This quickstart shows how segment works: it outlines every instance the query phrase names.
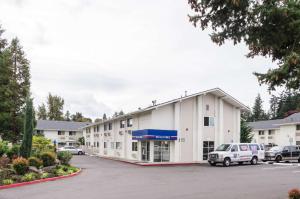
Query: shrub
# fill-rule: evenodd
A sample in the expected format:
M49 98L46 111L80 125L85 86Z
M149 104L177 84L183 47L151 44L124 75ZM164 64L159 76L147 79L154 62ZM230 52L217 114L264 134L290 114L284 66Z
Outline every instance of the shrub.
M29 166L33 166L37 168L40 168L43 164L42 160L39 159L35 157L30 157L29 160L28 158Z
M54 146L50 139L44 138L46 137L39 135L35 135L37 136L33 136L32 143L32 155L40 158L40 155L45 152L54 152L55 147Z
M18 157L19 155L20 146L18 145L13 145L12 148L11 148L6 152L7 156L11 159L14 159Z
M7 157L3 157L5 156L1 157L0 158L0 168L7 168L10 161L11 160Z
M50 174L49 176L49 173L45 172L46 173L42 173L41 176L42 179L47 178L49 178Z
M2 184L5 185L9 185L14 183L15 182L11 179L4 179L3 181L2 179Z
M55 165L55 159L56 161L55 154L51 152L45 152L40 155L40 159L42 160L44 168L45 167Z
M11 175L15 174L14 170L10 169L0 169L0 179L6 179L11 177L9 176L13 176Z
M61 168L57 169L56 168L55 173L58 177L59 176L67 175L69 173L65 171Z
M293 189L289 191L288 196L289 194L289 199L300 199L300 193L299 189Z
M18 175L22 175L26 173L28 170L29 165L28 160L24 159L26 158L19 157L14 160L13 161L13 167L16 172Z
M36 180L38 178L37 174L30 172L32 173L28 173L26 174L22 177L22 181L25 182Z
M60 160L61 164L68 165L72 157L72 154L70 152L66 151L61 151L57 153L57 158Z
M0 141L0 157L4 155L8 150L9 149L8 146L8 142L4 141Z

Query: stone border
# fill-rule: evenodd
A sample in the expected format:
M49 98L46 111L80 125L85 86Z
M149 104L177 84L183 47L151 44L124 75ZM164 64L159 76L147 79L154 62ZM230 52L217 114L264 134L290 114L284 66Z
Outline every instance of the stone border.
M54 177L42 179L34 180L33 181L17 183L8 185L4 185L0 186L0 190L5 189L7 189L17 187L25 186L27 185L40 183L44 182L53 181L66 178L75 176L79 174L82 170L83 169L79 169L77 172L67 175Z

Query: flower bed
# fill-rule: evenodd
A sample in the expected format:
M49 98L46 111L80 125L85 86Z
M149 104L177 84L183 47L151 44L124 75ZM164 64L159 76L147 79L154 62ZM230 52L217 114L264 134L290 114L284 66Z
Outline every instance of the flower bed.
M0 141L0 155L0 189L7 186L17 184L33 184L29 182L49 181L45 179L57 179L64 176L68 176L79 172L81 170L68 164L72 157L72 154L66 151L62 152L55 153L54 150L41 150L37 152L33 153L35 155L27 158L20 157L18 151L12 146L10 150L7 146L6 148L6 143ZM12 155L12 149L15 150Z

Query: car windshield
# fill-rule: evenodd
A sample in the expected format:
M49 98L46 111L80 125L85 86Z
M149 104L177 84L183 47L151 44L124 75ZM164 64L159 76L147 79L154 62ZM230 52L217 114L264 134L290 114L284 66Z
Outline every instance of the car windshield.
M219 146L216 150L217 151L228 151L229 150L231 145L229 144L223 144Z
M283 149L280 147L276 146L271 148L270 147L269 151L273 151L273 152L277 151L281 151Z

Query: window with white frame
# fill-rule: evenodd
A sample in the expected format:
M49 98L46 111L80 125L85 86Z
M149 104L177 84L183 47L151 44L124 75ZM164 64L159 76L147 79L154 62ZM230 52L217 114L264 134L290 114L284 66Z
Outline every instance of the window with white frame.
M120 128L125 128L125 120L121 120L120 123Z
M137 142L132 142L132 151L138 151L138 146Z
M75 136L76 134L76 132L74 131L70 131L69 134L71 136Z
M122 148L121 144L123 143L120 142L116 142L116 149L121 149Z
M114 142L111 142L111 149L114 149L115 147Z
M204 117L204 126L214 126L214 117Z
M103 145L106 150L107 147L107 142L104 142Z
M65 135L65 131L58 131L58 135Z
M264 135L264 131L260 130L258 132L259 135Z
M109 123L108 125L108 129L111 130L112 130L112 123Z
M132 127L133 125L133 119L132 118L128 118L127 121L127 127Z
M296 125L296 130L300 130L300 125L298 125L300 124Z
M104 127L104 131L108 130L107 129L107 124L105 122Z

